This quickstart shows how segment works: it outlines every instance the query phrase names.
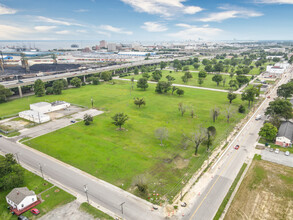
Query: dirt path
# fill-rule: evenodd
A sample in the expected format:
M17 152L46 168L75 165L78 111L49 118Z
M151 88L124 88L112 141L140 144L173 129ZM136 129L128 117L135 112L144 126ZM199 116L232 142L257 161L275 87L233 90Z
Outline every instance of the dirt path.
M94 220L94 218L90 215L89 214L84 212L79 209L80 203L76 202L78 201L74 201L72 202L67 204L63 206L57 208L48 213L40 218L38 219L41 220L53 220L51 219L58 220L82 220Z

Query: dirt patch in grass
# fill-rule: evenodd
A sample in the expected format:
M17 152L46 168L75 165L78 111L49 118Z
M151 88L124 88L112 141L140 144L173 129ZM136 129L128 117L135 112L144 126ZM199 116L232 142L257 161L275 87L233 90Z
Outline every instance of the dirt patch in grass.
M174 158L174 161L173 159L176 168L178 169L182 169L187 167L189 163L189 159L185 159L178 155Z
M254 160L245 177L225 217L225 220L242 219L293 219L293 168L288 167L261 160Z

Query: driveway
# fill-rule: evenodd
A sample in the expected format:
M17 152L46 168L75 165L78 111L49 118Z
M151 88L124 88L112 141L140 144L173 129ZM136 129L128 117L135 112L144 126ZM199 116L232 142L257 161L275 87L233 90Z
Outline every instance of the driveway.
M52 132L68 126L72 124L71 121L74 120L82 120L85 114L89 114L90 115L95 116L99 115L103 113L103 111L99 111L95 109L89 109L89 110L78 112L70 116L64 117L60 119L54 120L47 123L41 124L37 126L31 128L27 128L19 131L21 134L16 138L19 139L25 137L29 137L33 138Z
M274 152L270 152L268 147L264 150L262 150L261 155L262 159L265 160L275 163L291 167L293 167L293 156L291 153L290 156L287 156L283 153L285 152L280 151L279 155Z

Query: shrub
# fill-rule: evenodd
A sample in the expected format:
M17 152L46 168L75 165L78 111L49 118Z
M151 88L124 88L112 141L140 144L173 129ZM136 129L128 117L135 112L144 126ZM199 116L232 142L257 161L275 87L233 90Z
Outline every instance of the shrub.
M240 105L238 109L238 112L241 113L245 113L246 109L245 106L241 105Z

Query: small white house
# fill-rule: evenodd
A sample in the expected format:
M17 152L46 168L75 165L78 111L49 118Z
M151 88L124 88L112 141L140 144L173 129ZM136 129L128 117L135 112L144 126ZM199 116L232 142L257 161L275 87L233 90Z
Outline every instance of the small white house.
M19 188L15 188L6 196L6 200L9 205L13 208L16 208L17 210L21 210L25 208L33 203L37 201L37 197L34 191L29 190L27 187L23 187Z
M275 144L284 147L290 147L292 146L293 134L293 123L289 121L285 121L287 122L284 122L280 125L276 139L276 140Z
M28 110L20 112L19 113L19 117L36 123L44 123L50 121L50 116L33 110Z

